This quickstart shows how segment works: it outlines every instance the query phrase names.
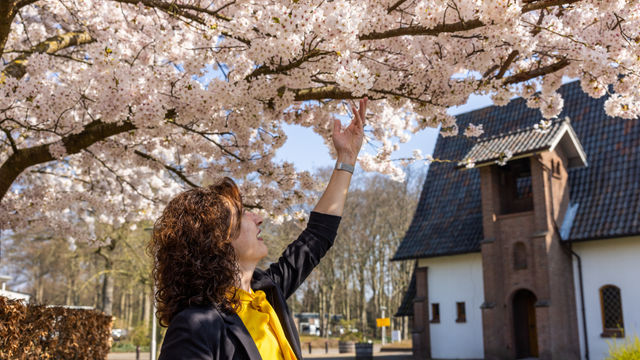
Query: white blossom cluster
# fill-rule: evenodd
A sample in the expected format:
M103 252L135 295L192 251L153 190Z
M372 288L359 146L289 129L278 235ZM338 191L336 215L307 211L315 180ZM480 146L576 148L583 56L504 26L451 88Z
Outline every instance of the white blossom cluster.
M458 136L458 124L447 108L465 103L471 94L490 94L496 105L506 105L514 96L522 96L530 107L539 109L544 120L554 118L565 105L558 91L564 77L579 78L583 90L593 97L609 96L605 104L606 114L632 120L640 116L640 4L638 0L527 1L519 0L423 0L407 2L392 0L361 1L289 0L222 1L202 0L121 0L39 0L20 3L8 33L0 31L0 72L0 166L15 160L15 149L43 149L47 153L13 177L4 167L0 177L9 179L10 189L1 195L0 228L49 225L78 239L90 239L95 221L112 225L156 217L163 204L182 189L209 183L222 176L231 176L241 183L245 203L278 214L291 206L308 200L304 192L317 186L309 173L296 171L292 164L274 162L274 153L287 140L281 125L290 123L314 129L329 145L333 118L344 113L343 100L366 96L371 98L366 128L367 140L379 144L376 154L364 154L359 160L363 169L402 178L402 169L388 160L400 142L409 141L411 134L427 127L441 127L442 136ZM66 40L45 51L35 46L55 36ZM218 74L206 84L197 80L208 65ZM469 137L482 136L482 125L470 125L462 131ZM112 131L95 131L90 138L85 133L99 125Z

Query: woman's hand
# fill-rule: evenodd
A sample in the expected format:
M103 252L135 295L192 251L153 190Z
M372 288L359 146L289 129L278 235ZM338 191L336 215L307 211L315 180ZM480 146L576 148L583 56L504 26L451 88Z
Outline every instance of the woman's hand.
M363 142L364 134L363 130L366 112L366 107L368 99L366 97L359 102L359 108L357 108L352 104L351 108L354 115L348 127L341 131L341 125L340 120L334 119L333 134L333 141L337 154L337 161L353 165L354 165Z

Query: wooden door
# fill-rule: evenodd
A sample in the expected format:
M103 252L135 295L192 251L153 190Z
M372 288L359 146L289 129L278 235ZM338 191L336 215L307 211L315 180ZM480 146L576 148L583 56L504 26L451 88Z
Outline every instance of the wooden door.
M522 289L516 292L513 298L513 323L515 346L516 358L538 357L538 347L535 308L536 297L531 291Z

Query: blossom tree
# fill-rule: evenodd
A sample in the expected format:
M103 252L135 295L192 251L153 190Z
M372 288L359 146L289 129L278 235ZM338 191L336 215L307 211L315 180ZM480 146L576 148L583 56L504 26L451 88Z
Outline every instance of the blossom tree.
M115 225L157 216L161 204L181 189L200 186L223 174L241 180L246 205L277 212L304 199L304 191L314 185L309 173L296 172L292 164L274 162L274 153L286 140L282 124L306 126L328 140L335 115L346 113L349 100L368 95L372 114L366 129L369 142L376 144L376 152L361 156L362 168L402 176L399 168L389 161L392 152L413 133L427 127L441 127L441 135L457 135L458 127L446 108L465 103L471 94L490 94L495 104L504 105L514 96L523 96L530 107L539 108L544 119L559 115L564 103L557 91L564 76L580 79L584 91L594 97L610 95L605 104L608 115L632 119L640 114L638 94L640 63L640 3L636 0L252 0L4 0L0 2L0 141L0 228L46 225L84 237L91 236L92 220ZM199 81L206 68L217 75L208 82ZM464 129L467 136L480 136L481 126Z

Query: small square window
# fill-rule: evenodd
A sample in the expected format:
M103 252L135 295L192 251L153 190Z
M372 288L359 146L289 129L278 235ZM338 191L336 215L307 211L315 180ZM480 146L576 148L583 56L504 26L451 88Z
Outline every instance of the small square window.
M456 303L457 313L457 317L456 322L461 323L467 322L466 321L466 313L465 302L458 302Z
M432 303L431 306L431 315L432 315L430 323L440 323L440 316L439 303Z

